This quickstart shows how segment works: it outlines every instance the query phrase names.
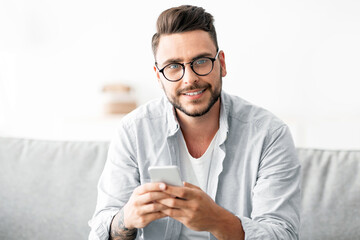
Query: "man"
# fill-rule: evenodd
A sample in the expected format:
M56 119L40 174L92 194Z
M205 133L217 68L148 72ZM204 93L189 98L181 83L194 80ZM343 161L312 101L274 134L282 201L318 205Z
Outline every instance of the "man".
M107 161L98 186L98 202L94 216L90 223L92 229L89 239L267 239L298 239L300 192L299 188L300 168L290 133L286 125L267 111L252 105L237 97L229 95L222 91L222 77L227 76L224 51L219 50L212 16L201 8L193 6L182 6L166 10L159 17L157 23L157 31L152 40L154 56L156 61L154 69L159 83L167 97L152 101L124 117L117 135L110 147ZM174 165L179 166L184 183L183 187L170 186L163 183L151 183L148 171L148 166L163 166Z

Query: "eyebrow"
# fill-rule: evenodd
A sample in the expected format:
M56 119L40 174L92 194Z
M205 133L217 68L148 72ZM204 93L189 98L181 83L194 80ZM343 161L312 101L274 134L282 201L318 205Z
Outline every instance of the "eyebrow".
M165 66L170 63L182 63L184 62L183 59L179 58L169 58L171 59L167 59L164 63L163 61L162 66ZM204 57L213 57L213 54L211 53L202 53L192 58L192 60L190 62L196 59Z

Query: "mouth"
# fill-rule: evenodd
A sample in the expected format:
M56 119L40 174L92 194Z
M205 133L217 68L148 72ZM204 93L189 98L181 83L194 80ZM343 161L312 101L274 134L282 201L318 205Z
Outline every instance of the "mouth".
M196 96L201 94L207 89L204 89L196 91L188 92L183 93L183 95L190 96Z

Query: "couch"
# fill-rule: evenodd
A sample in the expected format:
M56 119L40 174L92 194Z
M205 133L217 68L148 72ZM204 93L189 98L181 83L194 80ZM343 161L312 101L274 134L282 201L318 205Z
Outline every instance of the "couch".
M49 239L64 239L68 240L77 239L86 239L90 230L87 223L94 212L97 194L96 185L105 163L109 142L49 141L0 137L0 239L8 240L17 239L34 239L38 240ZM360 151L327 150L313 149L298 149L298 154L302 167L302 201L300 239L360 239Z

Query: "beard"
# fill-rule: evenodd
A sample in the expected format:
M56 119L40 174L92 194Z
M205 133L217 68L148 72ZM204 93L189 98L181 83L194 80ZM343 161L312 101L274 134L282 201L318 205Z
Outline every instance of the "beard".
M193 117L199 117L204 115L210 111L210 110L213 106L219 99L221 94L222 86L222 77L220 72L219 83L219 85L215 86L214 89L213 89L211 84L207 83L201 84L199 84L196 82L192 85L182 89L176 91L176 96L172 96L166 92L164 86L163 88L166 95L170 103L177 109L184 113L188 116ZM184 106L179 100L181 95L187 91L194 90L196 89L206 89L206 91L209 91L211 95L205 107L197 109L198 110L191 111ZM201 104L203 100L194 100L190 102L192 105L196 105Z

